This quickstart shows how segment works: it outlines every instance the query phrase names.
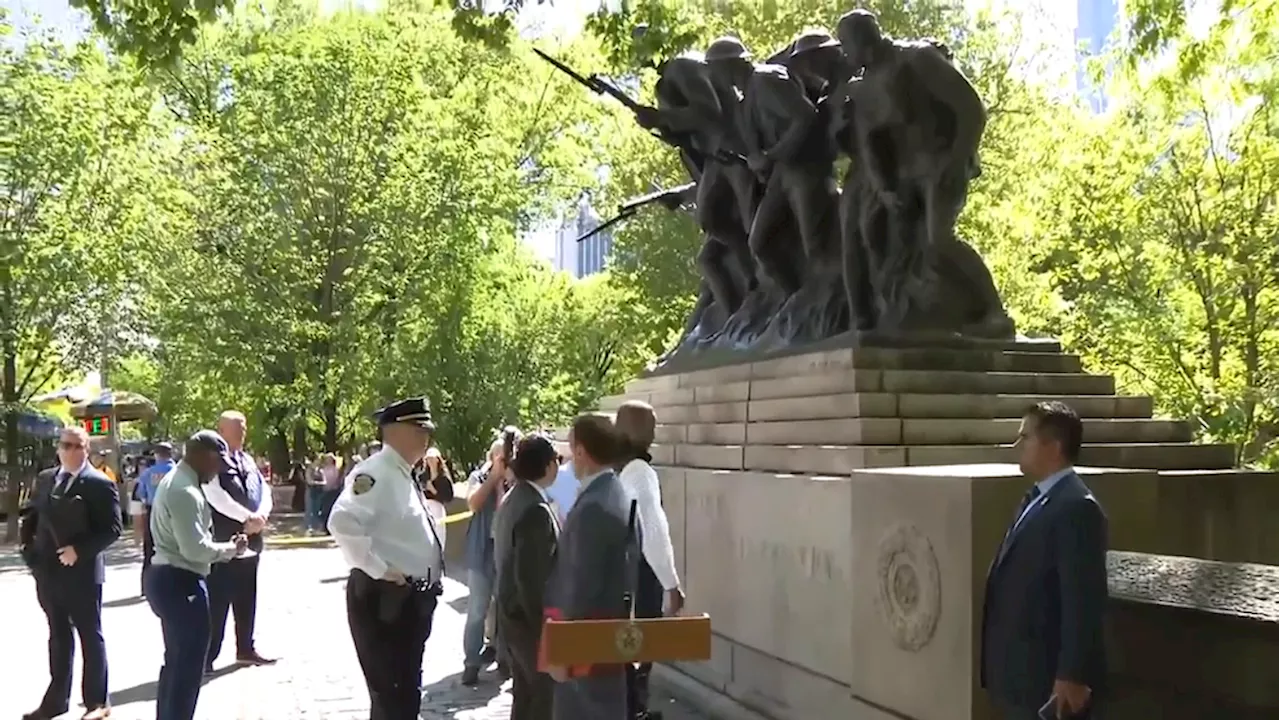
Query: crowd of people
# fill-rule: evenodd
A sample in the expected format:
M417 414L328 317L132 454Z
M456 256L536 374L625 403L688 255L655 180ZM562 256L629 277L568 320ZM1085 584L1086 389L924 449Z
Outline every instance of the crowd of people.
M656 475L647 456L657 422L650 407L632 403L618 412L617 423L602 415L583 415L574 424L565 458L548 435L506 427L466 484L467 502L473 513L467 532L465 579L469 588L462 683L474 686L490 665L513 682L513 718L658 718L647 711L647 667L555 668L538 657L544 618L625 617L632 612L652 617L679 611L683 603ZM78 427L61 432L57 467L39 474L22 520L22 553L36 580L37 597L50 623L50 683L38 707L23 720L50 720L69 711L75 632L83 647L85 720L109 718L106 651L101 628L104 551L122 534L121 496L126 497L143 547L142 594L160 621L165 649L156 688L157 720L186 720L194 717L203 676L215 671L229 614L235 629L235 663L243 665L271 664L254 646L258 566L273 502L271 476L245 449L245 415L227 410L212 429L195 433L180 448L158 442L145 460L135 461L136 481L121 486L97 467L87 434ZM292 467L287 481L302 488L307 530L330 533L352 570L347 585L348 621L376 720L416 719L421 698L423 652L445 572L443 534L445 507L455 496L452 471L433 441L435 427L425 399L415 398L391 404L376 414L380 439L348 459L329 454ZM639 529L627 525L630 501L639 503Z
M193 718L202 675L211 672L220 656L228 614L234 618L236 664L265 665L276 661L259 653L254 644L258 565L272 500L269 483L244 447L247 423L243 414L228 410L217 419L217 429L198 432L185 443L181 460L175 463L173 446L161 442L127 494L121 492L116 481L89 461L93 453L88 434L79 426L61 430L57 449L58 466L39 473L21 519L20 550L36 582L37 597L49 623L50 682L36 710L24 715L23 720L50 720L69 712L75 634L82 648L84 720L109 718L107 658L101 623L104 552L122 533L121 495L128 496L143 542L142 593L159 620L166 650L158 674L156 701L158 720Z
M506 427L466 486L471 513L465 551L468 600L462 683L473 686L491 663L513 680L512 720L657 720L648 707L648 666L626 663L565 667L549 661L543 639L547 620L646 618L679 613L684 603L658 480L649 452L657 428L654 410L642 402L627 402L614 417L590 413L574 420L565 458L549 436ZM1106 596L1106 516L1073 468L1080 449L1083 427L1078 414L1061 402L1044 402L1027 409L1016 443L1021 470L1034 480L988 571L981 620L981 683L1007 718L1082 718L1095 710L1107 671L1102 636ZM176 464L171 445L158 445L150 475L161 474L158 483L142 483L145 550L143 593L160 621L165 649L157 685L157 720L193 719L202 680L219 658L228 613L234 617L236 664L272 664L254 645L258 563L272 503L270 485L244 448L245 417L228 410L213 429L189 437ZM371 720L414 720L421 705L423 653L446 572L443 537L444 504L452 499L453 485L447 462L433 446L435 426L424 398L414 398L390 404L376 414L381 440L346 471L325 523L350 569L346 590L348 625L370 697ZM68 711L75 635L82 645L84 720L109 717L107 661L101 626L103 553L122 533L117 484L90 462L89 438L82 428L67 428L58 441L59 466L41 473L22 518L21 551L35 578L37 600L48 618L50 682L38 708L23 720L50 720ZM325 456L313 486L327 493L337 463ZM495 627L485 631L491 609Z

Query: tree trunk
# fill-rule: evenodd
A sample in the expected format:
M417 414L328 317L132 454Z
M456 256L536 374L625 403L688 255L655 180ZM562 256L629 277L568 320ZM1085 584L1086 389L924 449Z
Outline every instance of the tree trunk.
M308 444L307 437L308 433L305 419L301 419L296 421L293 428L292 457L295 462L304 462L308 460Z
M19 459L19 410L17 396L16 349L11 346L10 338L6 336L3 343L3 367L2 392L5 412L4 433L4 442L7 479L4 504L7 510L5 541L11 543L18 539L18 516L21 481Z
M338 403L336 399L329 398L324 401L323 407L324 419L324 451L331 453L339 453L338 440Z

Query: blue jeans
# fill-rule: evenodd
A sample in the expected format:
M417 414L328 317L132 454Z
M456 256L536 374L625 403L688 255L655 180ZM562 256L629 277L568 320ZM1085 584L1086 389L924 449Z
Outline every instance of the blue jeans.
M467 606L467 615L464 628L463 638L465 666L479 668L482 663L480 658L484 648L485 632L485 622L492 598L494 583L493 574L468 569L467 576L467 584L469 591Z
M311 485L306 487L305 500L305 509L306 529L311 530L320 530L325 527L324 508L325 491L323 486Z
M193 720L202 682L210 633L209 598L205 578L193 572L167 565L153 565L146 574L146 598L153 611L160 619L165 648L164 658L156 688L156 720Z

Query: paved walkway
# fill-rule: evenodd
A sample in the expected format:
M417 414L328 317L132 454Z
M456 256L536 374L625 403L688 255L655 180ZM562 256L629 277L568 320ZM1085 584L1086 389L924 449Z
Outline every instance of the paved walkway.
M196 717L211 720L352 720L368 718L368 701L345 621L344 594L346 571L336 548L268 549L261 565L257 644L263 654L282 658L276 666L240 669L228 667L235 650L229 621L227 646L202 692ZM163 651L158 624L145 601L138 597L139 556L126 538L110 550L105 593L104 626L109 657L112 717L121 720L154 720L154 685ZM35 599L34 584L11 548L0 549L0 607L4 607L4 640L0 654L0 720L14 720L37 705L47 683L47 625ZM457 683L462 662L461 639L467 591L462 584L448 580L426 651L424 677L429 693L422 706L423 720L506 720L510 709L509 682L501 689L490 674L474 689ZM653 709L662 709L667 720L705 720L702 716L663 696ZM72 705L79 706L79 656ZM75 710L63 718L79 718Z

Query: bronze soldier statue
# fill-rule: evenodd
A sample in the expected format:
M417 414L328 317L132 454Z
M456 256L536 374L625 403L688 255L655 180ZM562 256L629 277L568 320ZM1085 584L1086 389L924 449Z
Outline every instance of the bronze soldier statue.
M657 108L648 108L637 114L638 123L649 129L660 127L693 138L693 152L681 151L682 160L696 184L695 217L707 237L696 261L711 295L723 310L726 317L736 311L754 284L754 273L748 250L747 235L756 202L757 191L753 177L745 166L736 162L726 162L723 158L737 152L740 144L726 125L726 110L710 80L707 62L701 54L686 53L664 62L656 90Z
M743 134L749 167L765 185L764 195L756 209L749 236L749 246L756 261L758 275L789 296L799 291L807 269L805 261L822 253L829 243L825 235L835 188L831 178L831 157L823 145L816 103L810 99L811 88L803 78L782 65L753 65L741 44L727 38L712 44L722 52L707 55L712 77L721 93L732 89L741 95L739 128ZM780 243L792 221L798 229L802 253ZM817 83L809 73L810 84Z
M841 17L836 29L850 67L860 75L846 85L852 118L854 145L861 170L861 199L857 204L863 241L878 246L880 256L876 284L885 315L881 318L891 329L904 321L913 303L923 305L925 291L937 290L931 260L936 257L960 275L967 294L978 295L989 316L982 319L997 336L1013 333L985 264L969 246L954 237L954 225L966 201L968 182L979 174L977 151L986 120L985 109L974 87L952 61L949 49L934 40L900 41L884 36L873 13L856 9Z

